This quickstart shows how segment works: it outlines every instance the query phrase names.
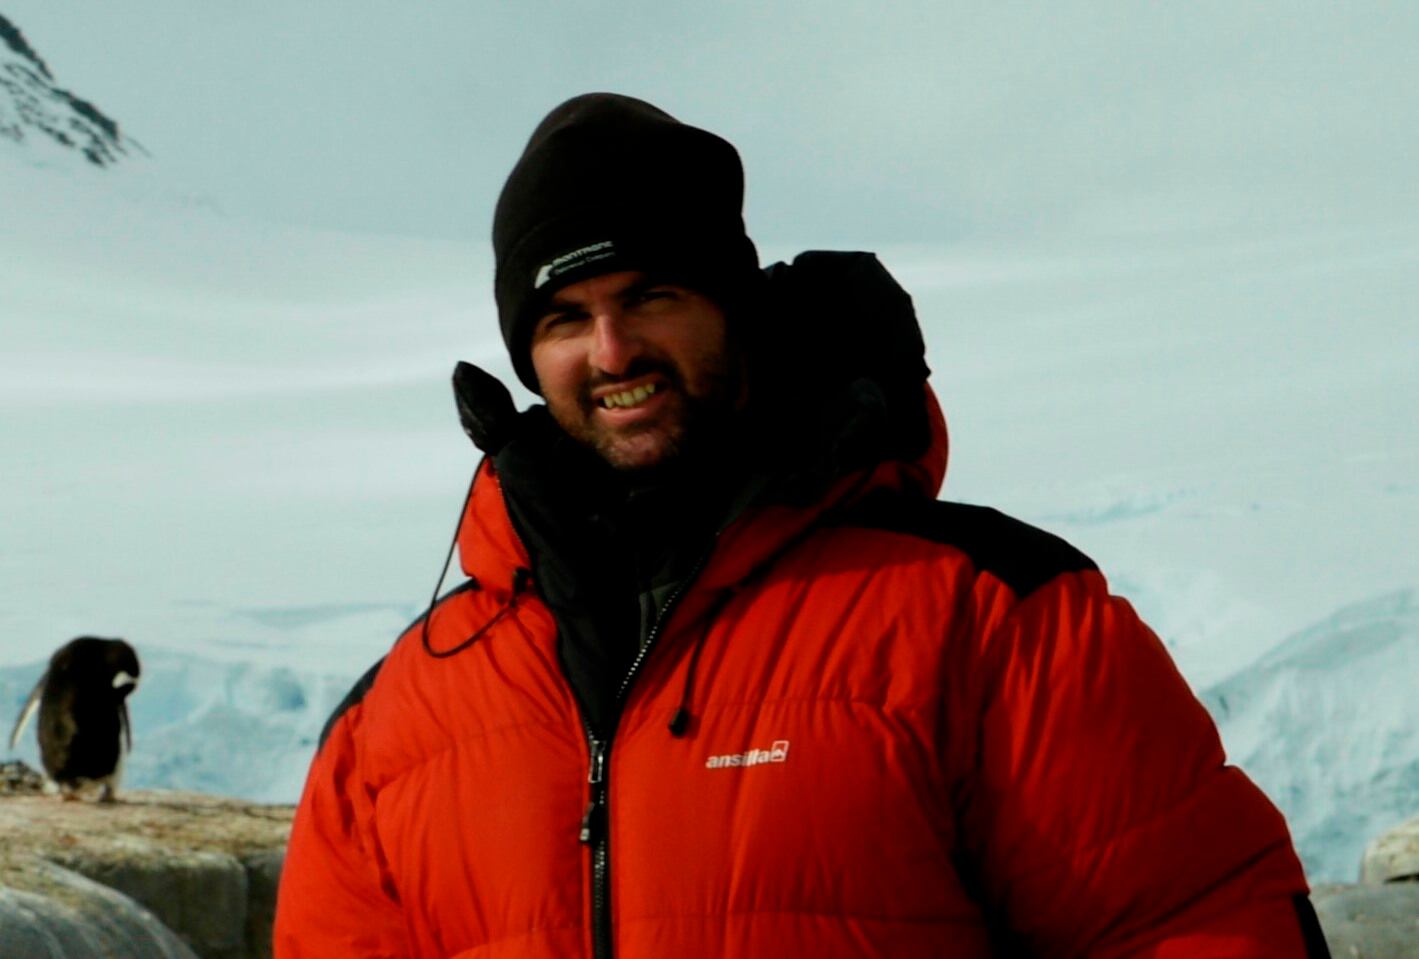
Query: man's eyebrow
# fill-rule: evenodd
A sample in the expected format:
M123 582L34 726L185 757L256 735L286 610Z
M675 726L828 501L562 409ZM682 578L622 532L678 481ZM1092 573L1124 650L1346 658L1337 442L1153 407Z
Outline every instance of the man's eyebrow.
M665 287L678 288L678 284L659 276L651 275L645 275L640 279L628 284L618 295L624 300L632 299L644 294L650 290Z
M566 312L584 309L582 305L574 301L563 298L560 293L555 293L549 298L541 312L543 315Z
M648 290L656 286L663 285L651 277L644 277L629 283L617 294L620 299L625 300L633 299L643 294Z

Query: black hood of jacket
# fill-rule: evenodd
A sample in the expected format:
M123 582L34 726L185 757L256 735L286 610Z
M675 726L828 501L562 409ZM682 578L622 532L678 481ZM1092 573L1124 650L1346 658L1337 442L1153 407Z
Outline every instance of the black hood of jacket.
M748 471L771 476L774 495L792 501L810 498L843 475L888 460L911 460L921 455L932 440L925 394L928 373L924 344L911 299L871 252L808 251L787 264L777 263L764 269L762 287L732 320L749 365L750 411L743 419L744 435L735 437L733 453ZM478 368L460 362L453 379L462 426L478 448L496 460L510 442L523 448L517 455L539 455L526 447L538 446L556 462L576 455L539 405L519 414L503 384Z

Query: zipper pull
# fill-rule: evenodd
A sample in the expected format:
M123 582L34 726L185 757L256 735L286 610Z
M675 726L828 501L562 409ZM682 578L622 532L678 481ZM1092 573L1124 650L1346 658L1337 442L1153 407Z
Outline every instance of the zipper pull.
M590 769L588 782L593 785L599 785L604 781L605 771L605 743L599 740L593 739L589 742L590 750Z
M579 842L586 845L593 845L599 840L603 818L601 813L602 809L599 799L593 799L588 805L582 818L579 833Z
M579 834L579 841L584 844L594 844L599 841L604 817L603 805L605 794L604 784L605 772L606 742L593 738L589 740L590 766L588 781L592 786L592 797L582 817Z

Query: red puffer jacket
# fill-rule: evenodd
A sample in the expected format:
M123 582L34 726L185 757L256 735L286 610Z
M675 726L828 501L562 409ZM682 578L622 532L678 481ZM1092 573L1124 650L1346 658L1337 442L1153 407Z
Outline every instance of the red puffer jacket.
M277 918L277 957L593 957L756 957L1297 957L1322 954L1299 865L1280 814L1241 772L1227 765L1214 727L1154 636L1086 558L1059 540L989 510L933 501L945 468L944 426L936 413L938 443L921 464L886 464L843 481L813 508L764 507L744 515L725 531L634 678L610 750L589 741L558 659L554 621L525 572L529 564L488 461L481 468L461 530L461 555L471 582L433 610L427 646L456 655L432 657L416 625L348 700L314 761L289 844ZM605 908L610 920L600 945L593 917Z

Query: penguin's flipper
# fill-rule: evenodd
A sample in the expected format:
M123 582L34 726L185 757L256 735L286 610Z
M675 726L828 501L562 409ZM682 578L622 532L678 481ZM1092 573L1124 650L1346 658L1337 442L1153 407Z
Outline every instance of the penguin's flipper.
M14 750L26 725L38 708L48 676L47 670L38 680L21 710L11 733L9 741L9 750Z
M119 720L124 743L124 752L129 753L132 749L132 744L131 725L127 708L126 702L120 701L119 708Z

